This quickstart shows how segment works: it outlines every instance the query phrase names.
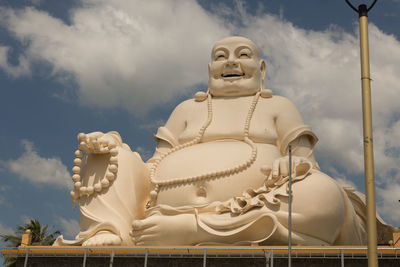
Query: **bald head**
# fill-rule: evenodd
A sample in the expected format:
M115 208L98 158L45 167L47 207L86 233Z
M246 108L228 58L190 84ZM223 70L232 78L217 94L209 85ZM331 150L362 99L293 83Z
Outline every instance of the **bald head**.
M212 50L211 57L211 61L209 65L209 91L214 96L241 96L252 95L263 89L263 83L265 75L265 63L260 57L260 51L254 42L246 38L237 36L223 38L215 44Z
M211 56L212 60L216 49L219 47L231 44L239 44L237 43L245 44L250 47L253 51L254 55L260 59L260 53L259 49L255 43L249 39L244 37L238 36L229 36L231 37L227 37L220 40L215 43L212 50Z

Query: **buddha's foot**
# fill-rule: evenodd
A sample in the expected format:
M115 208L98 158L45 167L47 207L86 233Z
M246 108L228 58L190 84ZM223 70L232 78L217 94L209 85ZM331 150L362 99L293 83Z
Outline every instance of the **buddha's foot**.
M133 240L136 245L193 245L198 237L197 227L194 215L192 214L182 214L180 215L171 216L161 215L154 215L142 220L135 220L132 224L132 230L130 234Z
M121 245L121 238L118 236L109 232L100 232L98 233L87 240L81 245L83 246L110 246Z

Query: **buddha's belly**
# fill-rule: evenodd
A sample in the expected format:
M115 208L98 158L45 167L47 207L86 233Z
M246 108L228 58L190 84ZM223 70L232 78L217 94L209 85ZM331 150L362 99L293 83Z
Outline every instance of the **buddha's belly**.
M239 172L211 179L206 179L192 183L182 183L178 185L170 186L162 186L158 195L157 204L165 204L173 206L198 205L210 203L216 201L224 201L235 196L240 196L247 188L256 188L260 187L266 178L260 171L261 166L265 165L272 166L272 162L281 156L276 146L268 144L256 144L257 148L257 157L254 163L249 167ZM160 164L157 169L155 180L165 180L191 177L217 171L226 170L244 163L250 158L251 151L251 147L243 142L232 140L217 141L198 144L178 151L166 157Z

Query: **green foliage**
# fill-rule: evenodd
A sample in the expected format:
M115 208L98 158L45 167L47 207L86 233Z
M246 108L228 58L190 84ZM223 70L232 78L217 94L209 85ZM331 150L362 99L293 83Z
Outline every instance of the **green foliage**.
M60 231L57 230L51 233L47 233L48 229L48 225L45 225L42 227L39 221L35 219L31 219L29 222L24 225L17 225L15 234L5 235L0 234L1 241L5 242L7 246L14 248L20 246L22 239L22 235L26 233L27 229L31 231L32 238L31 245L35 245L48 246L53 244L56 238L56 236L60 234ZM11 256L1 256L4 258L4 262L5 266L12 267L16 265L16 258Z

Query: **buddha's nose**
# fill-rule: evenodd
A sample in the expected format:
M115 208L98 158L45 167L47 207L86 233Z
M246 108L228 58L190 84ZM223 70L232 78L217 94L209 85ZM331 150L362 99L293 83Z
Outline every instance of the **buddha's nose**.
M238 64L237 60L233 57L232 56L228 58L227 62L227 66L236 67L238 66Z

